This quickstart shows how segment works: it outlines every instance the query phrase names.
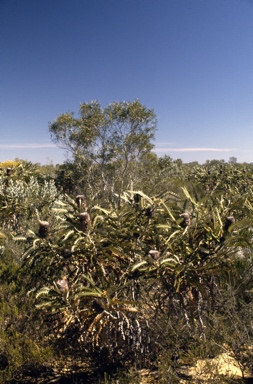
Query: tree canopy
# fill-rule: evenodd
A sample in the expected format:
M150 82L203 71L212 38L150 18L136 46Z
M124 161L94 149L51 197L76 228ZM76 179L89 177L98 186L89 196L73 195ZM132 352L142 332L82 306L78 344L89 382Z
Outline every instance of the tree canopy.
M54 122L49 123L49 130L53 141L59 146L67 150L70 160L82 174L87 184L98 187L103 190L110 188L120 177L121 181L130 169L133 162L138 163L144 155L150 152L154 146L153 141L155 137L155 133L157 120L153 110L147 108L139 102L139 99L132 102L113 102L102 109L98 101L94 101L80 104L79 113L79 117L75 117L74 113L70 112L59 115ZM108 171L110 174L110 183L108 179ZM130 179L136 171L131 173ZM80 174L78 178L80 181Z

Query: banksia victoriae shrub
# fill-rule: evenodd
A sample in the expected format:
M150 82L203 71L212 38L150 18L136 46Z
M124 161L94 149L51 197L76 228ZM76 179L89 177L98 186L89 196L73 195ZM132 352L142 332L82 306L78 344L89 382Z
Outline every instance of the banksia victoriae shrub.
M82 212L84 213L80 213L79 217L80 227L83 232L87 232L89 228L90 220L90 215L86 212Z
M45 221L40 221L39 224L40 224L39 229L39 236L42 238L47 238L49 235L50 226L49 228L49 222Z
M245 230L252 227L253 197L251 193L239 200L240 194L230 196L230 190L223 191L222 195L205 192L204 196L198 196L197 192L182 188L183 193L166 192L161 196L150 198L140 191L128 191L118 196L121 203L110 207L103 201L103 207L93 204L91 211L87 212L84 194L71 198L64 195L63 201L56 201L55 218L51 217L48 211L38 211L37 217L47 218L54 229L49 241L30 240L31 244L23 258L29 278L33 280L29 287L30 296L35 292L36 308L43 310L44 327L54 321L54 326L49 325L50 337L56 347L66 344L74 358L80 354L91 357L97 367L119 366L122 361L142 367L155 366L156 357L160 358L160 351L170 351L173 360L190 355L196 357L199 339L201 355L210 351L202 349L203 341L211 339L218 344L223 336L222 331L224 322L229 323L231 316L225 318L224 301L233 293L233 283L236 288L236 294L244 294L242 286L248 290L252 288L252 280L250 286L240 280L244 275L243 268L244 258L233 260L233 245L246 247L247 254L253 255L248 249L253 233ZM234 217L229 215L235 212L238 221L237 228L233 232ZM230 232L229 240L224 245L221 240ZM226 300L227 306L232 306L235 300ZM228 307L228 312L234 313L234 307ZM241 243L245 235L249 241ZM241 222L245 215L248 221ZM226 330L224 338L230 336ZM214 328L209 331L210 322ZM45 228L41 237L45 237ZM10 177L9 184L14 181ZM92 226L90 215L92 211Z

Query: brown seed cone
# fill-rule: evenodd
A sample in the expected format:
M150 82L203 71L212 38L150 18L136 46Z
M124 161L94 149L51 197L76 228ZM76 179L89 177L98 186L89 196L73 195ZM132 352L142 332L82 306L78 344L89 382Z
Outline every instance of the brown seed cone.
M189 226L191 222L190 220L190 216L189 213L186 212L180 215L180 216L182 219L180 223L180 226L183 228L185 228Z
M49 222L45 221L40 221L39 224L40 224L39 229L39 236L42 238L47 238L49 235L50 226L49 228Z
M224 226L224 230L227 231L231 225L235 223L235 218L233 216L229 216L228 218L227 216Z
M87 209L85 197L84 195L77 195L76 198L76 202L80 210L84 210L85 211Z
M151 250L150 249L149 254L154 260L157 260L159 258L160 254L161 253L157 250Z
M63 293L69 290L68 283L69 282L65 279L58 279L56 283L61 292Z
M6 174L7 176L11 176L12 174L13 173L11 168L7 168L6 170Z
M141 199L141 198L140 194L136 193L137 194L133 194L135 195L133 196L135 204L139 204Z
M87 232L88 230L88 229L90 222L90 214L89 216L88 212L82 212L84 213L80 213L79 218L80 225L81 229L83 232Z

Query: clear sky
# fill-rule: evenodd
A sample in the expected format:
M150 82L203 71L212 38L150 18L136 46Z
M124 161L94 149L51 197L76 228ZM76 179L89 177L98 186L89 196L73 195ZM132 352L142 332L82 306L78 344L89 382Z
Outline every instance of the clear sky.
M17 158L45 164L51 161L55 164L64 162L64 151L55 147L51 142L48 126L59 114L71 111L78 113L80 103L97 99L103 107L113 101L132 101L137 99L148 108L154 109L158 119L155 146L156 153L160 155L166 154L175 159L179 158L186 162L195 161L204 162L208 159L228 159L233 156L240 162L253 162L253 0L0 0L0 161Z

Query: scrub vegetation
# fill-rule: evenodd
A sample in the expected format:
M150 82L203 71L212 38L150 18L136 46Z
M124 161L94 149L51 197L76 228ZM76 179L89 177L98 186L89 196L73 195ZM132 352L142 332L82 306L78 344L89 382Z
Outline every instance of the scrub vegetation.
M253 309L252 239L253 233L253 164L238 164L233 157L229 162L214 160L201 165L197 163L185 164L168 156L158 157L152 152L156 121L154 112L135 101L131 103L113 103L102 109L97 101L81 105L79 118L70 113L59 116L49 127L53 140L69 150L69 159L63 164L55 166L43 166L18 159L1 163L0 177L0 380L4 383L30 382L79 383L172 383L195 382L188 368L201 359L212 358L225 353L234 357L242 372L241 378L216 377L214 382L242 382L253 370L253 329L252 325Z

